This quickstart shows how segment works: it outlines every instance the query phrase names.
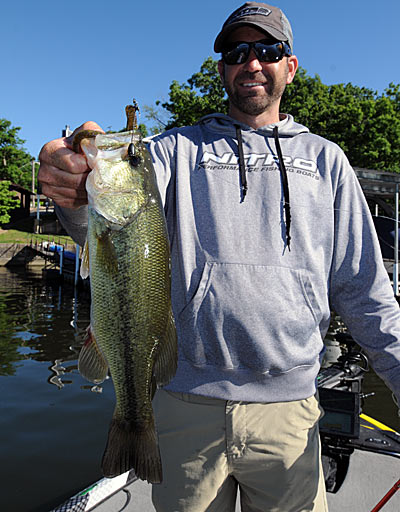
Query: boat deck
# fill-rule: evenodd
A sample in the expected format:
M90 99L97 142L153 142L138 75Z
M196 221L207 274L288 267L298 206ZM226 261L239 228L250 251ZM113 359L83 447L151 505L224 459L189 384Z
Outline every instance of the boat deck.
M329 512L370 512L400 478L400 459L391 456L358 450L356 450L351 457L347 478L337 494L327 493ZM156 512L151 502L151 485L140 480L136 480L124 486L123 482L118 483L116 479L112 479L119 489L113 494L101 502L101 484L91 498L89 494L82 504L82 492L79 503L71 501L57 508L52 512L90 512ZM400 512L400 492L395 494L383 508L383 512ZM240 502L238 498L235 512L241 512ZM105 485L109 484L112 480L108 480ZM125 473L125 482L127 477Z

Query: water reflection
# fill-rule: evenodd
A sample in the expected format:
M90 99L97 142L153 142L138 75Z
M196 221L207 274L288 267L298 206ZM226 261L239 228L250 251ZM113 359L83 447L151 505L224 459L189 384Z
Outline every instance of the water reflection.
M90 305L90 296L87 291L48 282L43 281L40 273L28 273L20 271L11 271L5 268L0 268L0 375L13 376L21 365L21 361L32 360L42 362L50 362L47 382L61 389L74 381L68 375L78 371L76 363L89 321ZM89 384L80 386L82 389L98 393L102 393L102 386L98 385L94 386Z
M63 360L59 359L56 359L53 365L49 367L49 371L50 370L55 373L54 374L53 376L49 377L48 382L56 386L60 389L63 388L66 383L72 383L72 381L62 381L61 378L65 373L66 368L61 364Z
M100 464L108 428L114 406L114 393L110 380L99 386L94 386L80 376L77 366L77 360L89 321L90 298L87 292L74 290L73 286L60 286L42 280L41 272L26 273L0 268L0 434L2 441L0 453L1 509L16 512L46 512L67 496L101 477Z
M65 363L76 360L89 319L90 296L86 293L79 293L75 290L64 287L42 282L40 274L25 274L18 272L11 272L4 268L0 268L0 375L14 375L21 361L28 359L39 361L49 361L53 363L49 368L53 375L49 375L49 382L55 383L53 376L60 378L61 372L65 374L77 368L60 366ZM70 315L66 323L66 313Z

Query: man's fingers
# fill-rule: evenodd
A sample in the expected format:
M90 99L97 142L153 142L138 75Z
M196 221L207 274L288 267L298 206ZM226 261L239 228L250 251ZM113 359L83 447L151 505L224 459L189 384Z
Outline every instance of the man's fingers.
M40 166L38 174L38 179L41 184L42 189L42 193L54 200L60 206L64 206L70 208L75 208L83 204L87 203L87 195L85 185L87 176L90 171L84 156L75 153L66 147L63 138L50 142L44 146L39 157L40 161Z
M38 179L41 184L43 194L54 200L59 206L71 208L75 208L87 203L87 195L85 185L87 176L90 171L85 157L81 154L74 152L72 148L73 138L75 135L83 130L94 130L103 132L99 125L93 121L89 121L77 128L69 138L61 138L53 140L44 145L39 155L40 166L38 174Z
M39 179L42 185L42 187L46 185L54 188L58 187L61 189L72 189L81 192L85 191L85 185L87 176L91 169L88 169L81 173L71 173L64 171L59 168L47 165L42 165L39 170Z
M65 139L56 139L46 144L42 149L39 155L40 167L45 169L49 168L57 168L72 174L80 174L88 171L88 167L87 162L84 156L74 153L67 145Z
M87 203L87 194L85 184L88 173L76 174L69 174L56 168L51 169L45 168L42 172L41 185L42 183L42 193L51 198L60 206L70 208L75 208Z
M52 198L58 206L68 208L74 209L87 204L87 197L86 192L83 193L76 190L58 187L53 187L50 185L44 185L42 192L47 196Z

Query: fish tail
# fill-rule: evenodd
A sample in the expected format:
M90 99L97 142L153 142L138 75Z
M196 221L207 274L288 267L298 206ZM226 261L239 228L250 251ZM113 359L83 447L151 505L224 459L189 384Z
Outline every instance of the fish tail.
M107 443L102 461L102 469L105 477L111 478L130 470L134 469L136 476L142 480L146 480L150 483L160 483L162 480L162 469L161 460L155 428L154 422L145 429L139 431L133 429L131 425L126 421L118 419L114 417L110 425Z

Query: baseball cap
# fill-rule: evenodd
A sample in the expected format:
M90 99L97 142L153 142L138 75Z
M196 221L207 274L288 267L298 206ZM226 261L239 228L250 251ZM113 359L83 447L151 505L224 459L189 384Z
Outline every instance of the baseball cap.
M247 2L233 12L224 23L222 28L215 41L214 46L214 50L217 54L222 51L225 39L229 36L232 31L241 26L251 26L265 32L279 41L284 41L288 43L291 49L293 49L293 33L289 21L281 9L264 3L254 2Z

